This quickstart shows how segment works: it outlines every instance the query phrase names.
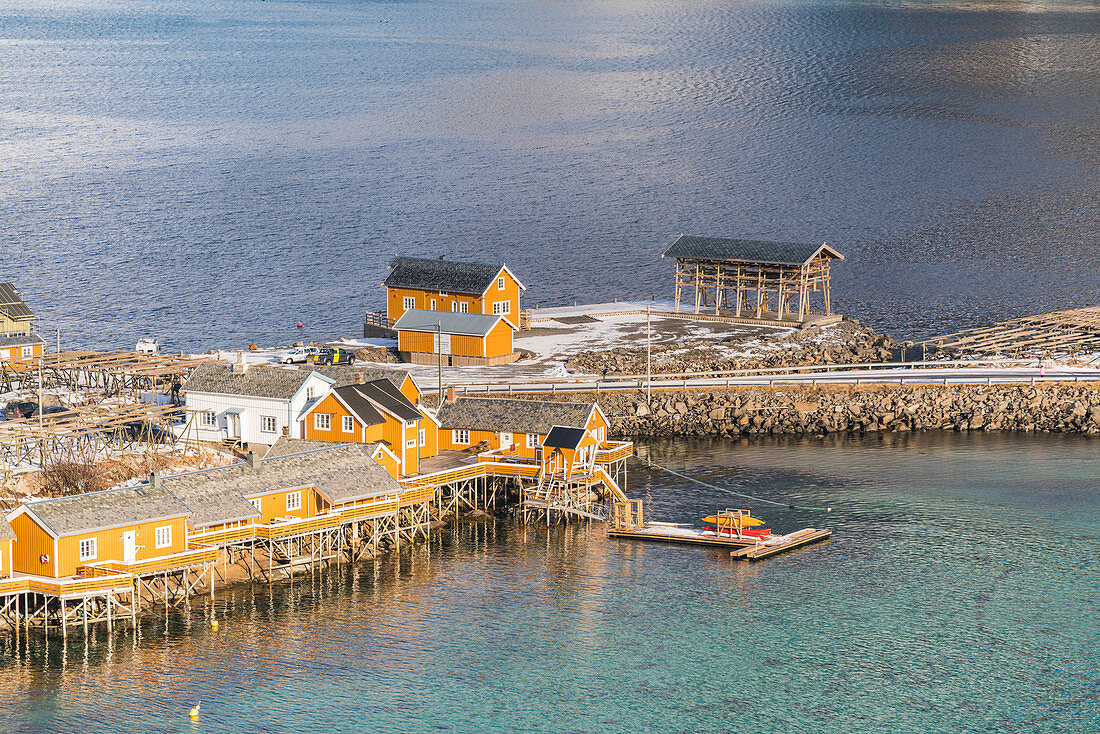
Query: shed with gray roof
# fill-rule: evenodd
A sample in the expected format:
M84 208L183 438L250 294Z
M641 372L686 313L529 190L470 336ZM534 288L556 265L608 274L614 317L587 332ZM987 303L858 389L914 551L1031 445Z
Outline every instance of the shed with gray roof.
M436 416L441 428L536 434L545 435L555 426L586 428L593 411L599 410L597 403L573 403L511 399L463 397L440 407Z

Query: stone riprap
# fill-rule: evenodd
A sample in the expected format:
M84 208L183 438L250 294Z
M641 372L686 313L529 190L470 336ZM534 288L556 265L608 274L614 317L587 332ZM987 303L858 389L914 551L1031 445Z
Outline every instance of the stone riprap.
M957 385L902 385L745 387L653 391L648 401L644 391L524 395L533 399L597 400L610 420L612 435L624 437L723 436L755 434L807 434L891 432L934 430L973 431L1028 431L1100 434L1100 383L1047 383L1039 384Z
M772 335L735 336L719 340L698 340L682 343L654 345L652 349L652 370L654 374L673 374L756 369L799 365L872 363L888 361L897 345L894 340L852 320L846 319L836 324L793 331L778 331ZM643 346L579 352L567 359L566 370L576 374L645 374L647 370L647 349Z

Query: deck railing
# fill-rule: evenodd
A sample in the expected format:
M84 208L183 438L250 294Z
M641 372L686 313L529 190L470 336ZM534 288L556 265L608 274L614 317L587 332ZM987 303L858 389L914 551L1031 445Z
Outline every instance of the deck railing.
M275 539L281 539L315 532L337 526L341 524L341 517L339 513L328 513L305 519L298 519L264 525L256 525L256 538Z
M343 523L358 520L391 515L397 512L399 508L399 498L394 495L386 495L385 497L347 506L341 506L333 510L339 512Z
M225 544L255 538L255 522L242 526L238 527L193 533L188 536L189 545Z
M195 566L213 562L218 559L219 549L213 546L201 546L168 555L133 562L110 560L88 564L84 569L95 569L94 576L103 576L113 573L119 574L128 573L134 576L141 576Z
M597 463L609 463L630 457L634 452L634 446L632 442L624 442L608 441L605 448L597 449L596 455L595 459Z

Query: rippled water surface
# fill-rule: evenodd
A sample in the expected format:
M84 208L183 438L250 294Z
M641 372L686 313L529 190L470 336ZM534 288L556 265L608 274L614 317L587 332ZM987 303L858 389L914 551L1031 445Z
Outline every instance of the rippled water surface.
M363 309L379 306L385 266L394 253L508 261L528 285L528 304L670 295L671 265L657 256L680 232L834 243L849 259L835 270L838 309L901 336L925 335L1020 314L1095 303L1100 284L1099 11L1091 0L958 2L730 1L545 2L488 0L277 2L210 0L13 0L0 9L0 277L16 279L51 331L59 326L66 345L129 346L143 334L189 349L291 341L301 319L308 337L356 333Z
M599 525L546 532L506 523L461 527L397 556L277 586L234 587L213 600L221 631L208 630L209 601L196 601L190 613L144 623L138 645L128 633L86 642L77 634L67 645L4 638L0 667L0 731L295 732L363 731L684 732L739 730L789 732L1092 732L1100 729L1100 601L1096 598L1100 518L1097 441L1079 437L1010 437L925 434L831 441L671 442L641 448L653 460L704 479L781 502L834 508L832 513L771 508L644 471L634 471L630 484L656 518L690 523L716 507L749 505L779 530L828 525L836 536L823 544L753 565L733 562L719 550L608 540ZM186 711L201 699L202 716L191 724Z

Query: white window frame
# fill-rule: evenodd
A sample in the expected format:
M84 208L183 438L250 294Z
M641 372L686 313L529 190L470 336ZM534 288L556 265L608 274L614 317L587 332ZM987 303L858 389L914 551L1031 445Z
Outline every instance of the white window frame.
M96 560L98 553L98 547L97 538L92 538L80 539L79 546L79 558L81 561Z
M470 431L467 429L452 429L452 443L456 445L470 445Z
M345 433L353 433L355 429L355 425L354 416L346 415L342 417L342 431Z
M210 410L199 412L199 424L201 428L212 429L216 429L218 425L217 416L215 412Z
M277 420L275 416L261 415L260 418L260 431L263 433L275 433L277 430Z
M171 525L155 527L155 547L159 549L171 547L172 543L172 527Z
M440 298L444 298L448 297L448 293L446 292L439 292L439 296Z
M415 438L406 440L406 449L413 449L417 448L417 440L418 439Z
M497 280L497 291L501 291L505 290L505 276L500 276Z
M526 444L527 448L537 448L540 446L539 437L537 433L528 433L527 435Z
M510 301L506 300L507 301L493 302L493 315L510 315Z
M247 501L258 511L262 512L262 498L251 498Z
M287 512L298 510L302 508L302 495L301 491L296 491L287 493L286 498L286 508Z
M307 401L313 400L315 393L313 386L307 386L306 391L306 397Z
M426 429L422 428L418 430L418 446L422 447L426 446Z
M23 358L32 357L33 355L33 346L23 346L21 349L21 355Z
M415 301L415 296L404 296L402 300L402 306L405 311L409 310L413 310L416 308Z
M469 303L464 301L459 304L460 306L459 311L462 313L469 313Z
M325 413L314 413L314 429L320 431L331 431L331 414Z
M431 298L433 299L430 299L430 310L437 310L437 301L435 298Z
M452 312L456 312L456 314L459 310L459 305L458 301L452 301Z

